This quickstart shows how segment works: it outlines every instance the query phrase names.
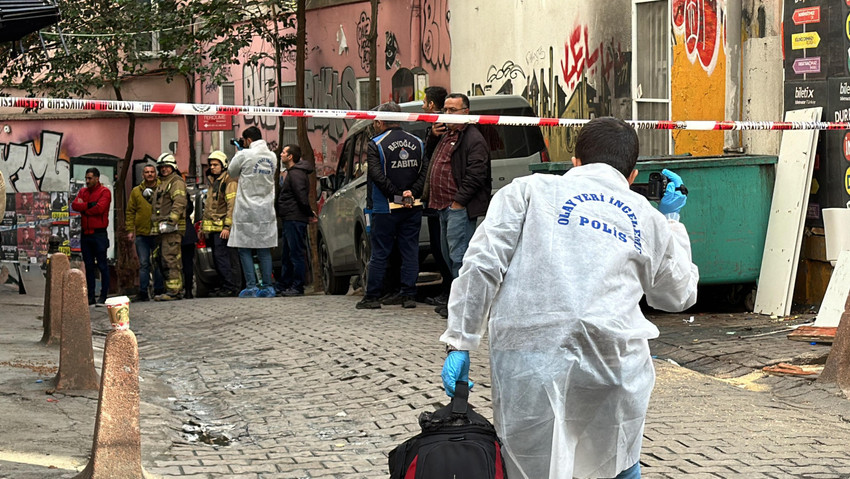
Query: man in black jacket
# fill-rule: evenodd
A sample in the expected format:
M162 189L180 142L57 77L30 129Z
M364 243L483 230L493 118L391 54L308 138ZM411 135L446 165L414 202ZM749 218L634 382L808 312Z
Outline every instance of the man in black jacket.
M465 124L451 124L447 132L442 135L430 159L432 164L427 195L429 208L437 210L440 219L442 252L454 279L458 276L464 255L476 226L477 219L485 214L489 205L491 188L491 168L489 147L483 136L476 127ZM469 115L469 99L465 94L453 93L447 96L444 104L443 113ZM442 315L448 316L446 305L437 306L436 311Z
M415 204L423 189L427 167L424 157L424 144L418 137L401 129L398 122L376 120L373 125L377 134L368 144L367 209L371 210L371 255L365 297L356 305L357 309L377 309L381 307L380 299L388 258L394 245L398 246L402 258L401 275L400 304L405 308L415 308L416 281L419 270L418 254L422 212L421 204ZM376 110L380 112L401 112L400 107L393 101L378 106Z
M290 144L284 147L281 153L281 162L286 168L286 175L277 200L277 211L283 222L283 229L281 261L281 274L279 282L281 296L300 296L304 294L304 288L306 272L306 251L307 229L308 223L316 221L316 216L309 205L309 176L313 171L313 167L309 163L301 161L301 150L298 145Z

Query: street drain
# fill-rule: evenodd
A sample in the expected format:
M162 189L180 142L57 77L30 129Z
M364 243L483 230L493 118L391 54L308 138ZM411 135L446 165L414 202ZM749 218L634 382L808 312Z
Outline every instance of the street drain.
M230 433L234 426L225 424L223 425L213 425L203 424L190 420L183 424L182 429L184 439L190 442L200 442L211 445L220 446L227 446L236 441Z

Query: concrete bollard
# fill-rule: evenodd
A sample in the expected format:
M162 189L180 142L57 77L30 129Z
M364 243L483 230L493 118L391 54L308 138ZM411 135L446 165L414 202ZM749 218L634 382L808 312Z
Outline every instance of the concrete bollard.
M849 294L845 304L845 309L841 316L834 340L824 368L818 379L818 382L831 383L837 383L837 385L843 392L846 398L850 398L850 296Z
M137 341L133 332L129 330L128 302L119 304L124 307L119 311L108 303L113 330L107 336L104 349L102 372L102 380L100 388L91 459L84 471L73 479L101 479L124 478L131 479L149 477L143 469L141 463L139 372L139 361Z
M47 346L58 345L61 337L61 323L63 290L64 292L63 284L65 272L70 270L70 265L68 257L62 253L55 253L50 257L50 261L48 265L47 278L45 288L43 323L44 334L40 342Z
M71 269L64 273L61 324L60 361L58 374L55 379L55 390L95 390L99 388L100 382L94 365L91 326L85 277L81 270Z

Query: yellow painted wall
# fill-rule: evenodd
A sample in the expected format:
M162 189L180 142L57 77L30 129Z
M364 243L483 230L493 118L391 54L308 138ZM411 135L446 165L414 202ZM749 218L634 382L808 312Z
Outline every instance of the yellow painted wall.
M718 19L723 17L716 12L722 7L714 0L708 0L703 4L705 9L701 14L688 7L689 2L673 0L673 26L675 38L671 79L671 101L672 121L697 120L724 120L725 110L725 94L726 60L724 49L725 39L722 33L725 25ZM675 154L709 155L722 154L724 139L723 132L710 132L678 130L673 132ZM707 32L722 32L709 42L704 41ZM708 43L715 48L705 48ZM711 29L712 24L717 30ZM715 52L716 58L710 52Z

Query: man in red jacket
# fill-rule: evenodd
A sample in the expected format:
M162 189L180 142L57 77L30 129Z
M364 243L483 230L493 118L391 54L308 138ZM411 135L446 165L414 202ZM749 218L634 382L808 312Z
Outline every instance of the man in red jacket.
M71 205L72 209L80 213L82 221L82 232L80 245L86 272L86 276L89 305L95 304L95 262L100 271L101 281L101 290L97 305L102 306L105 302L109 288L109 273L107 261L107 250L109 246L109 240L107 230L111 196L110 191L99 182L100 174L98 168L88 168L85 175L86 188L81 189Z

